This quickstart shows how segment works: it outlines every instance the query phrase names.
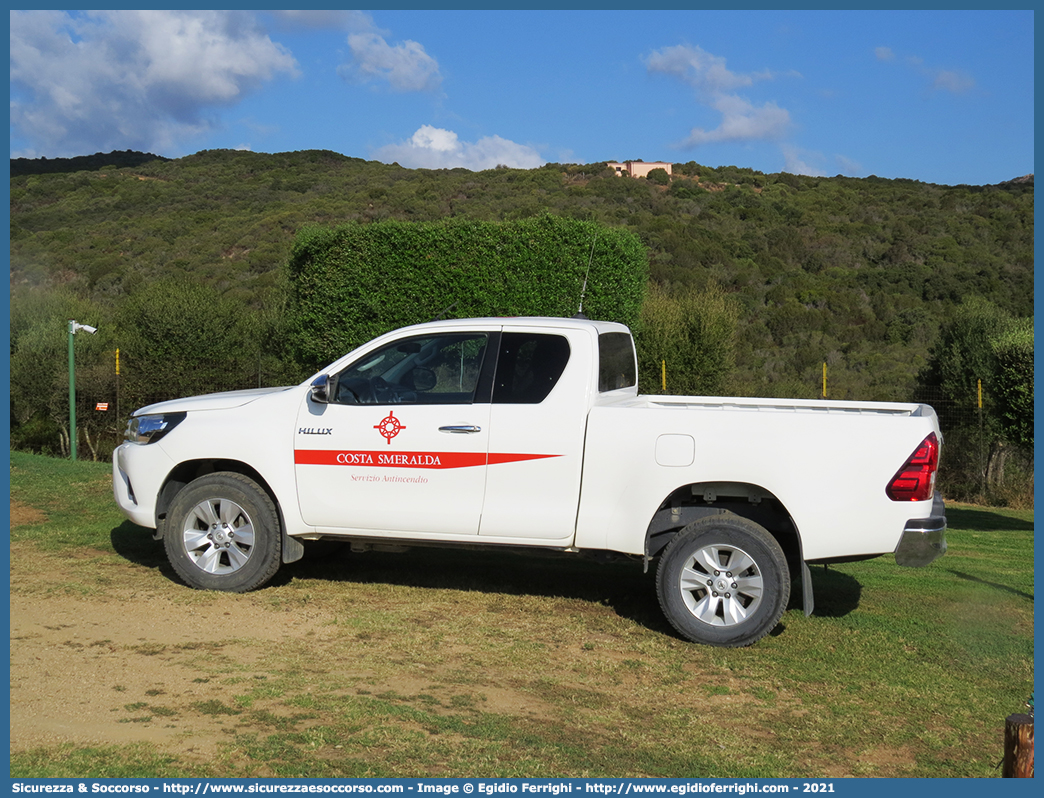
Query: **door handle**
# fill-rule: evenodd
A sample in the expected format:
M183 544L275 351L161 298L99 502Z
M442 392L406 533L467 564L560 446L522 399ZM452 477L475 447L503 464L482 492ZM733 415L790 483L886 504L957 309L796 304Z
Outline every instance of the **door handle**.
M452 434L472 434L481 432L481 427L474 425L449 425L439 427L439 431Z

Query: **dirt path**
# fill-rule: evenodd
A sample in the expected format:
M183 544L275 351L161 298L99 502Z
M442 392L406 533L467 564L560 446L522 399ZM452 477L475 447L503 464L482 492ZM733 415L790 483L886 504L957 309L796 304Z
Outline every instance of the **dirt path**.
M29 544L13 544L10 607L11 661L10 721L12 752L73 741L77 745L149 742L182 755L205 751L226 736L232 717L205 711L209 701L231 701L221 663L229 663L239 682L267 678L265 672L251 673L251 663L276 644L322 638L329 626L318 612L278 612L262 605L252 596L237 596L231 599L176 600L162 594L166 584L156 587L131 566L101 552L84 552L76 557L41 552ZM75 566L93 561L111 572L110 586L103 592L85 588L86 595L76 593ZM23 523L31 509L12 506L12 522Z

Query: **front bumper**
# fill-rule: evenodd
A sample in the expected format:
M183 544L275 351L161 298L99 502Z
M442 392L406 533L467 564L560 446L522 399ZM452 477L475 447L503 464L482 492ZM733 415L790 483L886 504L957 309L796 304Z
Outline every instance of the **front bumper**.
M903 534L895 551L896 563L901 566L914 567L923 567L945 554L947 547L945 536L947 525L944 502L940 494L935 492L931 515L926 518L911 519L906 523Z
M157 444L139 444L125 443L113 450L113 492L116 503L123 514L137 525L153 529L157 527L156 500L164 481L175 464Z

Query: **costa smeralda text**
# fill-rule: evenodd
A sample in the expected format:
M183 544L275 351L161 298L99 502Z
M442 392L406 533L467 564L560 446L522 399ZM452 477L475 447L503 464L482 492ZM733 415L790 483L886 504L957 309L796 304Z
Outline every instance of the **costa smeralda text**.
M337 455L337 462L341 464L356 465L401 466L435 467L442 465L440 454L379 454L375 455L364 452L349 452Z

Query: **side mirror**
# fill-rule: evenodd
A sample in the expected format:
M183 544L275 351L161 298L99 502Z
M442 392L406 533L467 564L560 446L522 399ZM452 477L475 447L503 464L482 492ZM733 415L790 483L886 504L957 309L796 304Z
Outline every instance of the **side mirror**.
M423 392L429 391L435 387L437 383L437 375L433 370L421 367L416 367L409 372L409 377L412 384L413 390Z
M323 374L316 378L311 384L310 392L312 401L323 404L329 403L329 395L330 379L329 375Z

